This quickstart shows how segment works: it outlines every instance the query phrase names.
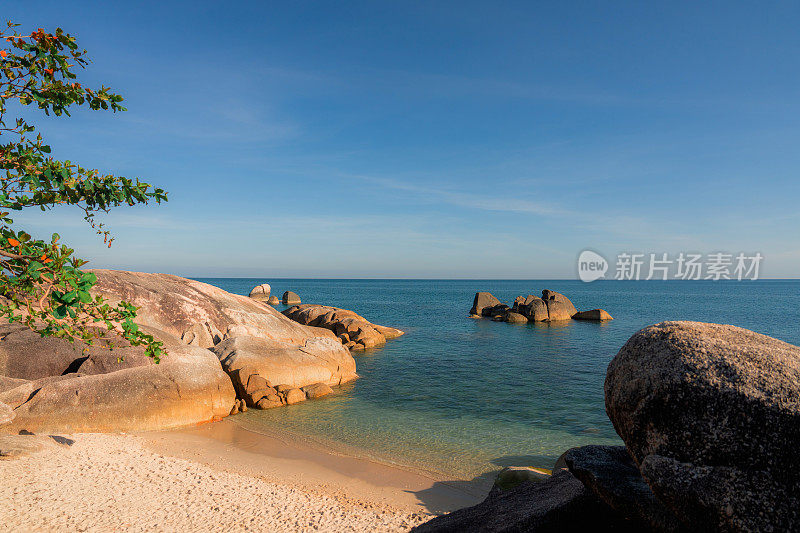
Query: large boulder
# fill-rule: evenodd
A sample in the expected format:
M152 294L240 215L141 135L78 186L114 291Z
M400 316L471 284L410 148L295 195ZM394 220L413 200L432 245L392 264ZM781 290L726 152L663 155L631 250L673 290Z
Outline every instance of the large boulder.
M491 492L486 500L474 506L457 510L448 514L437 517L413 529L413 533L460 533L465 532L500 533L525 532L632 531L619 515L585 488L583 484L567 471L561 471L543 482L525 481L510 490Z
M506 322L513 323L527 323L528 319L523 315L519 313L513 312L508 312L504 317Z
M285 316L301 324L324 328L333 332L345 346L352 350L359 350L383 345L387 340L401 336L404 332L399 329L373 324L355 312L334 307L312 304L305 304L289 308L283 312Z
M562 294L549 290L542 290L542 299L545 303L548 311L548 321L561 321L571 319L577 312L576 308L568 298Z
M489 292L477 292L475 295L473 305L470 311L471 316L472 315L484 316L483 313L484 308L490 308L501 304L501 302Z
M531 322L540 322L547 321L549 317L547 306L545 302L540 298L529 294L527 297L518 297L515 301L515 307L517 308L517 312L523 315Z
M244 398L250 407L257 404L259 398L253 391L282 385L289 388L298 389L311 385L321 383L331 386L339 385L357 378L355 361L349 351L335 338L310 338L302 344L293 345L259 337L240 336L226 339L212 349L233 382L240 398ZM257 386L252 383L261 383L263 387Z
M196 345L208 349L223 338L241 335L253 336L296 344L302 343L312 337L335 337L331 332L318 328L310 328L289 320L271 306L248 297L232 294L208 284L172 275L106 270L92 270L97 276L98 282L93 291L113 302L123 299L139 307L137 314L137 322L181 338L188 330L196 334L200 327L208 329L208 336Z
M605 384L606 411L654 494L685 522L702 530L795 530L800 529L800 456L795 452L800 439L800 348L735 326L687 322L665 322L642 329L628 340L609 366Z
M168 347L169 353L157 364L148 363L135 366L122 365L117 370L93 374L73 373L24 381L0 392L0 402L9 404L14 410L15 420L0 426L0 432L17 432L24 430L35 432L92 432L153 430L197 424L219 419L229 414L235 400L234 389L213 353L205 349L183 345L176 340ZM34 359L39 356L38 346L30 345L27 353ZM110 366L107 362L100 365L93 365L93 372L102 366ZM108 358L116 358L113 352L109 352Z
M297 305L301 303L300 297L295 293L291 291L285 291L282 296L281 300L283 304L288 305Z
M576 320L595 321L601 321L612 320L613 318L609 313L602 309L595 309L593 310L577 312L571 317Z
M255 286L250 292L249 297L261 301L265 301L269 300L271 291L271 286L266 283Z

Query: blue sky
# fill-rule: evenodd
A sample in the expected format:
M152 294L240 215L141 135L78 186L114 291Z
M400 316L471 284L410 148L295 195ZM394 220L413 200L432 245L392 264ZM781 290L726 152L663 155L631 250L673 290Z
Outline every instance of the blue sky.
M86 81L106 83L126 97L127 113L75 112L72 119L34 119L57 156L160 185L171 193L168 205L118 210L105 218L118 239L106 250L74 210L17 216L40 235L57 230L96 266L200 276L326 277L574 278L576 257L586 247L612 258L619 252L762 252L764 277L800 277L800 125L799 4L780 3L507 2L10 2L4 4L3 15L30 28L60 26L77 36L95 62L84 73Z

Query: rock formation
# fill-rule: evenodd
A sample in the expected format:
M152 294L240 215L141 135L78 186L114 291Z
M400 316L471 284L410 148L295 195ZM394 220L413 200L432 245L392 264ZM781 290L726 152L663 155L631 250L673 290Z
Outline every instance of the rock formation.
M494 532L500 533L525 532L635 531L629 527L626 520L600 500L569 472L561 471L543 482L526 481L507 491L492 491L484 501L477 505L452 512L435 518L413 529L413 533L433 533Z
M288 391L309 387L309 397L318 397L313 386L323 386L339 385L357 378L355 362L350 354L335 337L310 338L303 343L294 345L264 338L240 336L225 340L212 349L219 359L223 368L231 378L239 398L243 399L248 407L272 407L287 403L296 403L298 394L287 395ZM269 403L258 405L261 398L266 398ZM302 399L307 398L304 391Z
M285 305L297 305L301 303L301 300L299 296L293 292L287 291L283 293L281 301Z
M256 286L249 292L249 297L261 301L265 301L270 299L271 288L269 284L264 283Z
M601 321L612 320L613 318L609 313L602 309L595 309L593 310L577 312L577 313L571 317L576 320L597 321Z
M734 530L788 531L800 529L800 456L795 452L800 441L800 347L733 326L688 322L665 322L640 330L626 343L609 366L605 385L607 413L654 494L681 519L699 529L711 531Z
M490 308L501 304L501 302L489 292L477 292L474 299L473 305L470 311L470 315L484 316L483 311L486 308Z
M531 295L517 297L511 307L502 303L489 292L480 292L476 293L470 314L472 318L487 317L495 321L501 321L518 323L531 322L558 322L572 319L601 321L612 319L611 315L601 309L592 310L579 313L569 299L562 294L549 290L543 290L541 298Z
M164 342L168 352L157 365L140 348L128 346L121 340L112 352L99 345L86 348L58 339L43 337L17 324L0 324L0 404L10 407L0 410L0 432L125 431L160 429L212 421L249 407L265 407L271 400L281 405L323 395L327 387L356 378L354 359L330 330L298 324L264 303L245 296L235 295L207 284L171 275L102 270L93 270L99 279L94 290L112 303L124 299L138 307L137 320L141 327ZM274 385L289 387L272 395L268 390L253 402L253 388L248 389L249 376L271 375ZM309 395L300 387L312 387ZM227 360L225 370L219 358Z
M271 295L267 301L267 303L270 305L276 305L280 304L280 300L277 296Z
M374 324L352 311L334 307L312 304L304 304L290 308L282 312L285 316L301 324L325 328L333 332L346 347L352 350L361 350L383 345L387 339L391 339L401 336L404 332L398 329Z

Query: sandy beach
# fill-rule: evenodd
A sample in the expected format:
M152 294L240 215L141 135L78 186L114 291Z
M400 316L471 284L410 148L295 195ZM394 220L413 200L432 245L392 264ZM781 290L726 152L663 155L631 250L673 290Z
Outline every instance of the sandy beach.
M306 445L290 438L259 435L242 429L229 420L185 430L136 434L70 434L71 444L50 443L36 453L0 461L0 531L43 531L54 530L89 531L252 531L277 528L294 531L405 531L434 514L479 502L483 488L448 484L427 475L340 454Z

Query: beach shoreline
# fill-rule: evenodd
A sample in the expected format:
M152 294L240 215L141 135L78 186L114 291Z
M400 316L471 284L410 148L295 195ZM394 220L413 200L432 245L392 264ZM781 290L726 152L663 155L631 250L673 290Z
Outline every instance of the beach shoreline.
M121 530L132 531L205 530L250 531L279 526L292 531L405 531L437 514L477 503L485 496L480 489L470 492L468 485L456 486L416 472L306 445L292 438L257 434L226 420L177 430L128 434L78 433L56 441L44 436L12 436L42 443L40 450L0 461L0 531L31 531L54 530L96 531Z

